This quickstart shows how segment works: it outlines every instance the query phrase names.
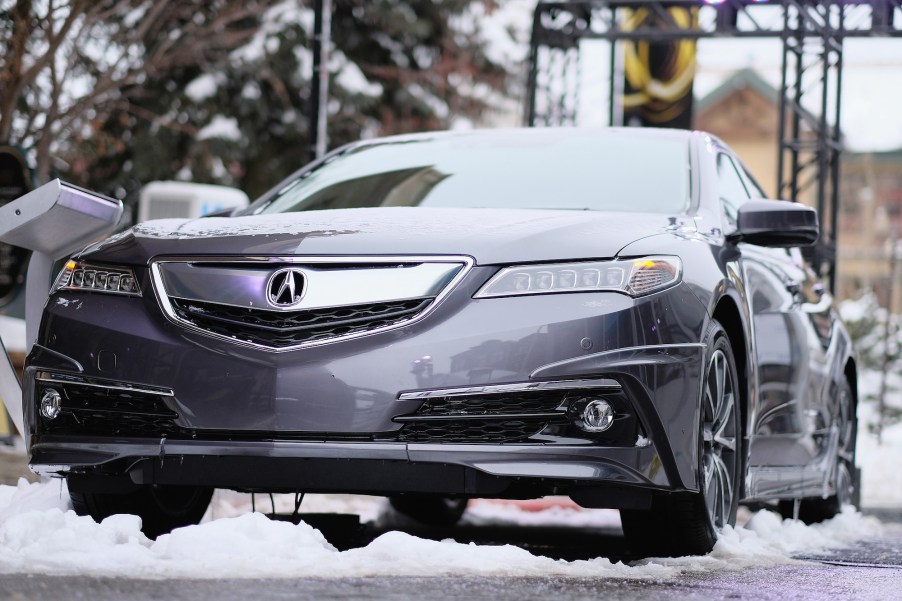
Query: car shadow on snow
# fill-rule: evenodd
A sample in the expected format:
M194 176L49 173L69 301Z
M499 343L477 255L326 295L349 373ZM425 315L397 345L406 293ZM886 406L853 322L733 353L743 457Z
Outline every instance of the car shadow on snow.
M472 523L465 519L455 526L435 526L425 525L389 509L373 522L361 523L356 515L344 514L320 514L302 513L295 517L285 515L269 517L291 521L302 520L321 531L327 540L339 550L363 547L387 532L400 531L420 538L440 541L449 539L459 543L497 546L510 545L522 548L535 555L568 561L593 559L603 557L615 562L627 562L641 559L628 546L618 525L588 526L559 523L543 524L491 523Z

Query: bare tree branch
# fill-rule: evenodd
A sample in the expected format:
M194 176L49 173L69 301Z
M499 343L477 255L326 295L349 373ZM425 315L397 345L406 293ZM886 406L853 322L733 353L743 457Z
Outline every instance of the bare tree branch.
M200 0L50 0L43 4L17 0L10 12L12 26L0 30L0 45L10 50L0 63L0 142L12 142L31 145L37 156L39 180L49 176L50 156L61 137L79 129L90 118L101 119L126 106L129 112L143 118L159 117L145 114L128 102L128 97L139 94L141 78L164 78L176 69L216 65L217 61L227 60L229 51L253 37L263 12L277 1Z

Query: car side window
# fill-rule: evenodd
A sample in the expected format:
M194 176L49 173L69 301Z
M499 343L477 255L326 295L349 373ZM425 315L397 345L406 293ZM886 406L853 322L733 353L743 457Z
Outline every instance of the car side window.
M735 228L737 221L738 208L750 198L747 190L730 157L726 154L721 153L717 155L718 194L726 223L730 229Z
M760 186L741 162L737 165L741 177L747 189L753 198L768 198Z

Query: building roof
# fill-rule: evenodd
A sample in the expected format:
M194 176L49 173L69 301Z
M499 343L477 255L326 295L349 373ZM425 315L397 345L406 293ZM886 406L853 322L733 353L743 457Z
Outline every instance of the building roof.
M749 88L776 106L779 101L779 94L778 90L765 81L757 72L750 68L744 68L735 72L712 91L703 97L697 100L696 109L697 113L701 113L717 105L733 93L744 88Z
M696 114L700 115L722 103L733 94L745 89L750 89L772 105L778 107L780 100L780 91L766 81L753 69L746 67L735 72L710 93L696 101ZM802 107L803 121L807 121L811 127L819 121L819 116Z

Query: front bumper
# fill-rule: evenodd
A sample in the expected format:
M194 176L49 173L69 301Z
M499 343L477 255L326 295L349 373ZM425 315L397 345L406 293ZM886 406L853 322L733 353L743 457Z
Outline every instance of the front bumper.
M187 483L245 490L293 490L372 493L428 492L469 495L522 496L604 487L610 490L693 490L697 482L697 415L703 348L698 342L706 317L703 307L685 285L636 300L617 294L574 294L473 301L478 281L468 286L466 282L422 323L351 341L279 354L250 349L182 329L163 318L152 298L134 299L85 294L55 295L48 303L38 342L27 363L24 399L32 467L39 472L68 476L71 486L98 486L99 477L112 484ZM636 420L639 437L614 444L557 430L513 442L494 438L474 445L464 439L441 443L404 438L399 416L416 414L423 401L415 394L454 387L497 386L515 382L561 382L610 378L618 382ZM157 392L172 417L173 431L54 431L45 427L36 410L46 373L90 381L115 381Z
M41 443L32 453L33 469L45 475L67 475L72 490L123 491L134 485L153 484L198 485L253 491L343 492L365 494L425 493L451 495L526 498L551 494L597 495L596 506L629 507L645 498L641 491L670 488L653 445L627 448L543 447L510 444L501 448L482 445L460 445L230 441L226 442L171 441L82 439L78 441L54 440ZM594 490L602 484L606 490L603 495Z

